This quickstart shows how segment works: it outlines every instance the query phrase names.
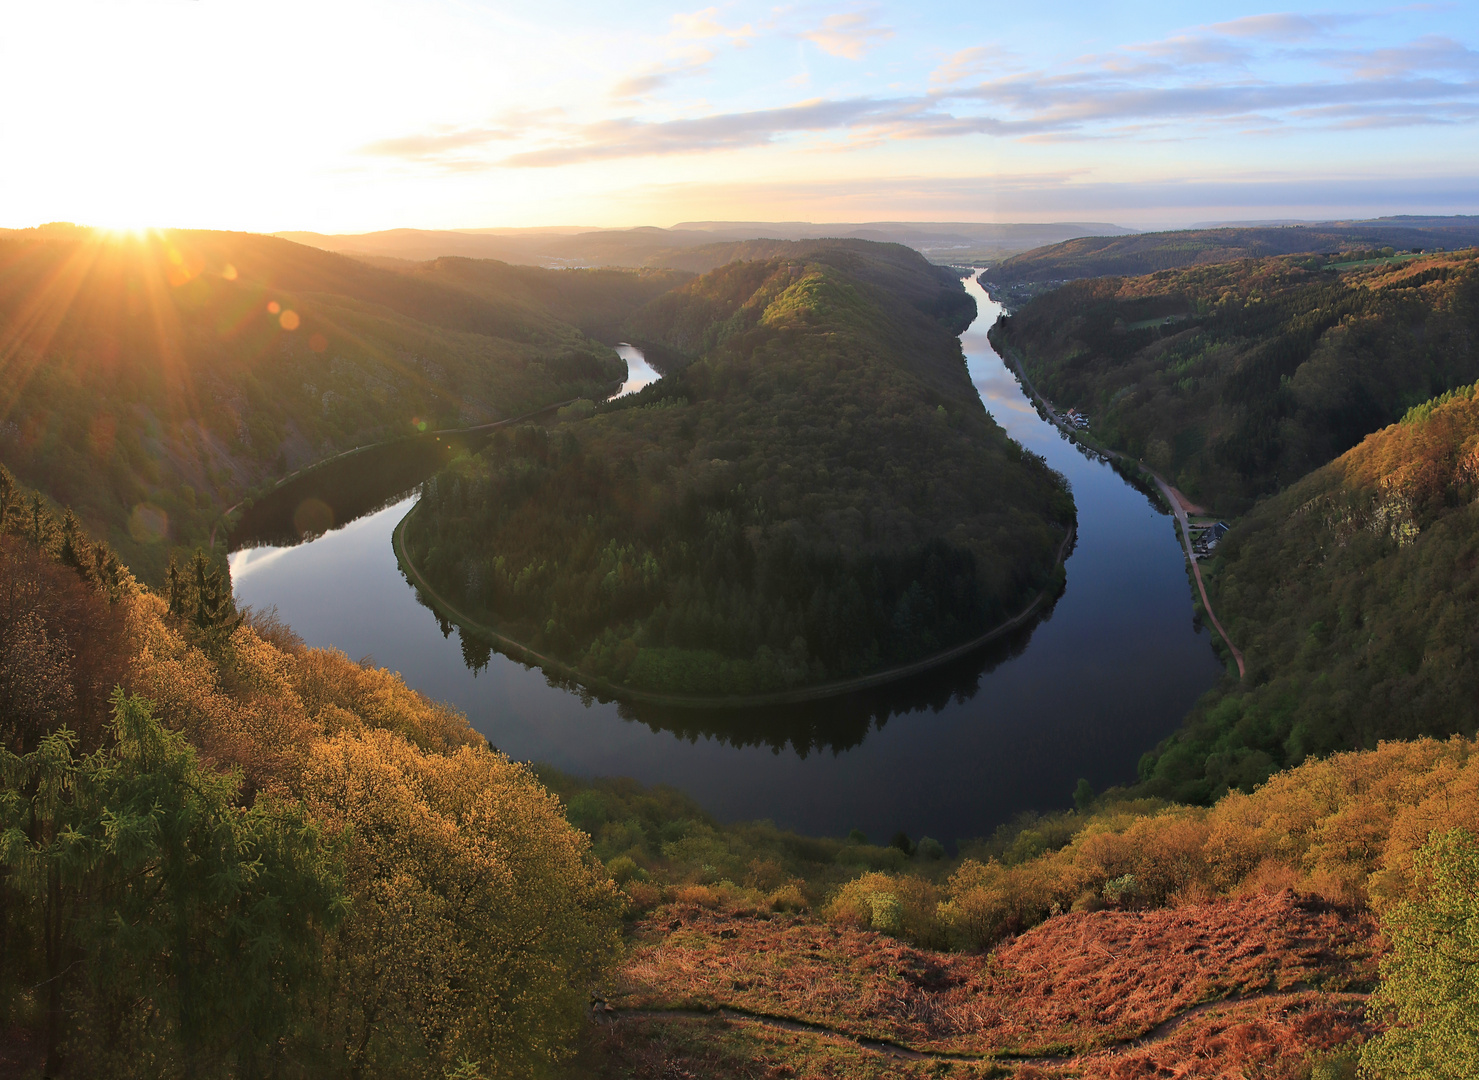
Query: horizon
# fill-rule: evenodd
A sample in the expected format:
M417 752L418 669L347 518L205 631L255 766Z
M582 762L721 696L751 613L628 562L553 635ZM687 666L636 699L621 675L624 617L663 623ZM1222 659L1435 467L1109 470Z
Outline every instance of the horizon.
M1461 136L1479 121L1479 14L1462 8L1261 7L1244 3L1203 4L1169 13L1146 5L1063 4L1046 13L951 3L917 13L897 3L774 6L737 2L698 8L642 3L616 10L581 0L532 16L502 3L443 1L292 6L277 0L250 8L156 0L121 8L98 0L20 9L0 49L0 89L27 106L0 119L0 133L18 167L0 177L1 227L76 220L107 228L170 227L340 234L411 228L430 230L644 226L654 221L1108 223L1143 231L1229 221L1331 220L1479 212L1479 141ZM36 42L66 41L66 64Z

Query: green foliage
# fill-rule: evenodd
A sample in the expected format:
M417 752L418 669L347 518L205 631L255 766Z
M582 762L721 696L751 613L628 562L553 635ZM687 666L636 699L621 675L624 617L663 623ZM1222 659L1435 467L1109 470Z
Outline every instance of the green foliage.
M166 573L166 599L170 614L188 625L192 639L211 655L218 657L244 619L236 610L229 577L220 567L212 565L205 553L197 549L187 570L182 570L172 555Z
M1374 1014L1388 1028L1362 1049L1361 1075L1388 1080L1447 1080L1454 1077L1479 1075L1479 843L1471 832L1455 829L1434 835L1416 856L1417 898L1394 906L1383 920L1393 948L1381 963L1382 983L1370 1002Z
M29 1031L47 1053L47 1073L107 1077L282 1076L423 1077L479 1061L488 1075L536 1075L564 1057L585 1019L587 985L606 971L617 951L621 896L552 798L525 768L488 749L461 716L418 697L393 673L362 667L333 652L310 650L270 618L241 623L207 563L176 569L174 607L111 566L74 522L55 520L0 470L0 912L0 1029Z
M846 247L824 261L735 263L664 295L632 319L644 337L702 358L584 421L571 419L550 435L535 427L500 433L477 458L461 458L427 484L406 533L408 553L437 589L477 619L592 678L655 692L746 694L859 675L925 656L980 633L1017 610L1053 579L1053 559L1073 514L1070 494L1043 462L1009 441L980 406L951 333L918 307L843 269L865 261ZM913 255L913 265L866 264L911 288L965 295Z
M998 329L997 340L1018 352L1037 388L1062 407L1076 406L1093 416L1093 437L1134 457L1147 460L1189 495L1227 514L1241 514L1260 496L1275 492L1355 445L1367 434L1401 418L1411 406L1479 379L1479 361L1470 344L1479 322L1479 261L1472 254L1433 257L1341 275L1274 259L1203 266L1133 278L1109 278L1073 283L1028 304Z
M1479 546L1479 396L1461 389L1381 432L1252 511L1221 541L1216 561L1203 567L1214 606L1250 664L1247 680L1224 683L1198 703L1179 732L1147 758L1141 773L1148 791L1182 800L1207 802L1229 788L1248 790L1281 768L1340 749L1375 746L1382 739L1479 732L1479 586L1472 572Z
M323 931L346 913L336 856L297 809L263 798L244 811L236 803L237 779L200 768L194 749L152 717L149 703L119 692L114 696L113 745L79 759L73 734L60 728L23 757L0 749L0 831L6 886L24 924L41 928L40 940L6 958L9 970L35 972L44 987L48 1068L53 1074L64 1055L81 1067L117 1075L204 1075L262 1067L281 1052L279 1042L295 1033L304 996L311 992ZM139 1014L141 1002L155 1023L105 1034L65 1024L69 1013L100 1020L110 1014Z

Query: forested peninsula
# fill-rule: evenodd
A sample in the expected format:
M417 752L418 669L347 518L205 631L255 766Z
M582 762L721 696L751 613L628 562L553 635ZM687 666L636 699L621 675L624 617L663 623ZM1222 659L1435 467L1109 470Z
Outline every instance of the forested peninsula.
M501 434L479 455L460 459L430 481L404 532L405 553L438 592L483 623L597 682L645 691L740 696L854 677L919 659L978 636L1016 613L1059 579L1059 555L1075 516L1064 480L1007 437L987 414L969 379L956 336L975 314L955 275L901 246L858 242L796 245L794 255L730 264L656 298L626 323L630 339L659 347L670 373L638 395L572 410L550 430L532 426Z

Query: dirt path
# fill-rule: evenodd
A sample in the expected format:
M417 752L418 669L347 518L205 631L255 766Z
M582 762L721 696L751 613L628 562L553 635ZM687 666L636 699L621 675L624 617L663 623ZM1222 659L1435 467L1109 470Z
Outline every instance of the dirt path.
M740 1023L748 1023L791 1032L804 1033L845 1040L867 1049L901 1060L964 1063L988 1061L1006 1063L1028 1063L1056 1066L1073 1066L1095 1057L1114 1055L1147 1047L1166 1040L1181 1027L1205 1013L1252 1002L1294 1000L1310 994L1309 989L1265 992L1229 997L1196 1005L1162 1022L1140 1036L1110 1041L1095 1049L1069 1055L1037 1055L1005 1052L989 1053L963 1053L917 1049L900 1043L863 1036L824 1024L730 1007L705 1008L635 1009L615 1008L598 999L592 1008L592 1019L598 1023L615 1023L636 1019L719 1019ZM1360 993L1335 993L1323 995L1327 1000L1344 1004L1364 1004L1368 995Z
M1176 520L1186 558L1193 572L1208 619L1226 644L1238 667L1240 679L1247 677L1244 656L1235 645L1217 618L1211 605L1197 561L1191 549L1186 512L1199 512L1203 509L1191 503L1162 477L1143 463L1112 449L1087 442L1079 431L1063 420L1037 391L1026 374L1013 350L1004 347L1003 359L1009 364L1032 398L1052 422L1076 441L1083 442L1096 452L1133 464L1152 479L1161 491L1172 511Z

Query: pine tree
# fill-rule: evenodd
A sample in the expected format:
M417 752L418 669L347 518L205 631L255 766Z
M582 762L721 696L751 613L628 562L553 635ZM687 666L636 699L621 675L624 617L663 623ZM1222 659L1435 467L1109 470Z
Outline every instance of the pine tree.
M237 613L229 582L218 569L212 567L204 553L197 549L193 562L195 601L192 622L202 645L208 652L221 648L243 621L243 617Z

